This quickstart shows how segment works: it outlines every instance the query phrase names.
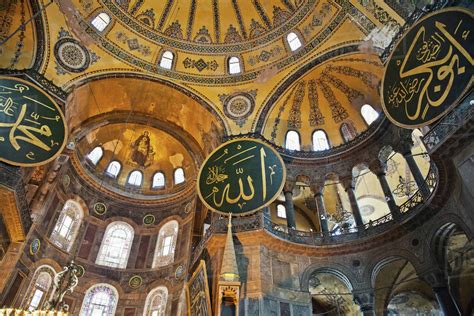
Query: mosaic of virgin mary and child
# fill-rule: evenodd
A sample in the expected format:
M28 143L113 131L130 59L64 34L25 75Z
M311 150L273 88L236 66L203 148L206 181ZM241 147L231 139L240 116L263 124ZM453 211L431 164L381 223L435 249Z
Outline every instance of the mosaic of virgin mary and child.
M145 168L151 165L153 161L155 153L153 148L151 145L151 140L149 131L144 131L131 145L131 151L130 160L139 166Z

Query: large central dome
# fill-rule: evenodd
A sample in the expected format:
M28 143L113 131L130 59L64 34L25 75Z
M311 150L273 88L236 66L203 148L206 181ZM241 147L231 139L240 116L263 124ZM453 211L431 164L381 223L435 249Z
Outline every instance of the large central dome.
M287 0L267 0L263 1L235 0L201 0L198 5L196 0L141 1L125 0L103 0L104 5L120 20L147 37L183 50L193 50L205 44L213 45L215 51L215 45L223 45L222 51L235 51L238 47L247 49L264 44L283 34L290 28L294 27L306 14L310 12L316 1L308 1L303 4L299 1ZM246 45L242 46L246 41Z

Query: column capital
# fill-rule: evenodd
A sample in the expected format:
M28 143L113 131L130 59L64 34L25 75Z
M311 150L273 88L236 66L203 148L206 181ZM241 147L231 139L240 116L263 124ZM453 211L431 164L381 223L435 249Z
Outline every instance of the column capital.
M323 195L324 189L324 181L316 181L318 182L313 182L310 184L310 188L313 193L315 197L318 196Z
M411 154L411 149L414 145L414 143L411 136L412 132L411 130L401 129L399 131L399 143L393 146L393 148L395 151L400 153L405 156Z
M348 177L340 179L340 182L343 186L346 191L349 191L347 190L351 189L353 190L355 187L354 179L351 177Z
M433 288L437 288L444 287L448 286L448 282L445 273L439 268L434 268L429 270L425 271L419 273L420 277L421 278L429 285Z
M293 190L295 186L296 183L291 181L286 181L283 188L283 191L286 195L286 193L290 193L293 194Z
M375 175L380 176L385 176L386 172L386 163L381 162L379 159L376 159L369 164L369 168Z
M361 290L353 291L353 299L356 304L360 306L361 312L365 315L367 315L367 312L373 312L375 308L375 297L373 289L368 289L364 290Z

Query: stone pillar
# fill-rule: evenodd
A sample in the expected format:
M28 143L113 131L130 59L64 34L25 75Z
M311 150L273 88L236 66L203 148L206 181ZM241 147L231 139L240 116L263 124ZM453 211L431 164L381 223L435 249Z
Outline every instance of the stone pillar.
M431 286L437 300L444 315L454 316L459 315L462 315L453 296L451 295L446 278L442 270L438 269L435 269L421 274L421 278L428 284Z
M322 232L326 233L328 232L327 215L324 202L324 185L322 184L317 184L319 185L314 185L312 188L313 192L315 192L314 196L317 208L317 217L319 218L321 230Z
M360 212L360 210L357 203L354 191L354 187L352 179L346 179L342 181L342 182L346 191L348 195L356 226L361 226L363 225L363 221Z
M284 191L285 201L285 205L287 221L287 225L289 229L296 229L296 224L294 207L293 200L293 191L292 193L293 186L288 184L285 184L285 186L283 190Z
M399 218L401 215L400 210L397 204L396 204L387 180L385 172L385 165L378 160L377 160L372 164L370 165L370 169L377 177L384 193L385 199L387 203L393 218Z
M359 305L361 312L363 316L375 316L375 298L373 290L369 290L367 291L355 291L353 292L354 302L358 305Z
M426 185L425 180L412 154L411 149L413 145L411 138L408 140L404 139L398 147L397 151L403 155L407 163L417 185L424 199L429 198L430 192Z

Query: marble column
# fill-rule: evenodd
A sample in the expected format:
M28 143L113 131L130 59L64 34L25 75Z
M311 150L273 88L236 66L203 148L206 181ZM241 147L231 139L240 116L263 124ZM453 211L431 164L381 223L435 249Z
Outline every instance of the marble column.
M377 177L379 181L385 197L388 206L393 218L399 218L401 215L399 206L395 202L391 189L386 178L385 167L378 159L375 163L371 164L370 169Z
M359 207L358 206L354 191L354 187L352 179L347 179L343 181L343 182L346 193L347 192L351 206L352 211L356 225L357 226L363 226L363 222Z
M429 197L430 193L429 189L426 185L425 180L412 154L411 149L413 145L411 138L409 139L405 139L398 145L397 151L402 154L406 161L416 183L422 195L425 199Z
M286 214L287 220L287 225L289 229L296 229L295 210L294 212L293 195L292 190L290 190L284 189L285 203Z
M322 232L327 233L328 231L327 215L324 202L324 185L314 185L312 189L314 193L315 191L314 198L316 203L317 209L317 217L319 218L321 230Z
M369 291L359 292L358 291L353 293L354 301L357 305L359 305L361 312L363 316L375 316L375 298L373 290L367 290Z
M436 298L439 305L444 315L454 316L461 315L460 310L456 302L449 289L447 280L442 270L438 268L421 274L421 278L427 283L431 286Z

